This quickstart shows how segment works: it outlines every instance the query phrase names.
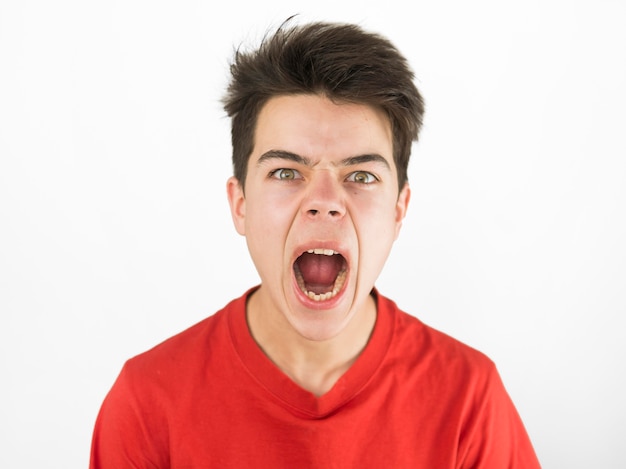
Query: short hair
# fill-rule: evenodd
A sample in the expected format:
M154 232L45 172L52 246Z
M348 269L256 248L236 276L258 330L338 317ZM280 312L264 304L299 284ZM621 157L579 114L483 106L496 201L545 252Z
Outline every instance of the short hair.
M305 94L318 94L334 101L368 105L384 112L391 122L393 153L400 190L408 179L407 172L412 143L417 140L424 113L424 101L414 82L414 74L405 58L389 40L375 33L368 32L353 24L316 22L300 26L290 26L291 17L271 35L266 35L257 50L247 52L237 49L230 65L231 80L222 101L227 114L231 119L232 159L234 175L244 187L248 162L254 147L255 130L259 113L266 102L274 96Z

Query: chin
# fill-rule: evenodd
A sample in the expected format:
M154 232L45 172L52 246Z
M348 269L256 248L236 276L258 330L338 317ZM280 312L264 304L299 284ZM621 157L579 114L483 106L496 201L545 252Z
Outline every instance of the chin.
M311 299L295 284L292 289L293 294L292 299L294 303L291 309L292 316L288 319L292 327L300 336L313 341L322 341L332 339L341 333L347 326L354 315L357 306L354 301L355 297L353 289L349 288L348 281L343 289L335 296L323 301Z

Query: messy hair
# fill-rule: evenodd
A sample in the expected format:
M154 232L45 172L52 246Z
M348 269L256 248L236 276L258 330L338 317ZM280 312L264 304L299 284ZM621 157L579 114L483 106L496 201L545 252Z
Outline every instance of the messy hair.
M223 100L224 108L231 121L232 157L234 176L245 186L248 161L254 147L255 130L259 113L269 99L276 96L303 94L314 94L325 96L334 101L367 105L383 111L390 120L393 139L393 154L400 189L407 181L407 170L413 141L417 140L423 119L424 107L423 99L414 83L414 75L405 58L389 40L377 34L365 31L361 27L351 24L317 22L299 26L290 26L291 18L281 25L273 34L266 36L255 51L236 50L230 67L231 79Z

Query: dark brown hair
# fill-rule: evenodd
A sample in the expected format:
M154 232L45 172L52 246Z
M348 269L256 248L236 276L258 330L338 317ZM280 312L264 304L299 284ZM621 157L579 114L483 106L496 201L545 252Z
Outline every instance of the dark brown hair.
M249 158L254 146L254 133L258 116L264 104L272 97L293 94L319 94L337 102L347 102L368 105L384 111L390 120L393 136L393 156L397 168L399 188L407 181L407 169L413 141L417 140L424 113L423 99L413 82L414 75L405 58L389 40L377 34L364 31L358 25L318 22L300 26L289 26L290 18L275 33L264 38L257 50L248 53L238 49L230 66L231 80L223 100L224 108L231 119L232 154L234 175L244 186Z

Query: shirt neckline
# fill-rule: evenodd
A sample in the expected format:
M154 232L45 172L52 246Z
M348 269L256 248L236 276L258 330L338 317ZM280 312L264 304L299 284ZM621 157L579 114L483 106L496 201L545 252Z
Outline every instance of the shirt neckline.
M249 289L245 294L235 301L229 315L229 325L232 342L238 356L250 375L284 407L303 418L322 418L336 410L354 397L363 389L373 376L383 360L390 344L393 333L394 311L376 289L372 291L377 307L377 316L375 325L367 345L349 369L345 372L328 392L319 397L301 387L293 381L268 358L254 340L249 330L246 319L246 303L248 298L259 286Z

